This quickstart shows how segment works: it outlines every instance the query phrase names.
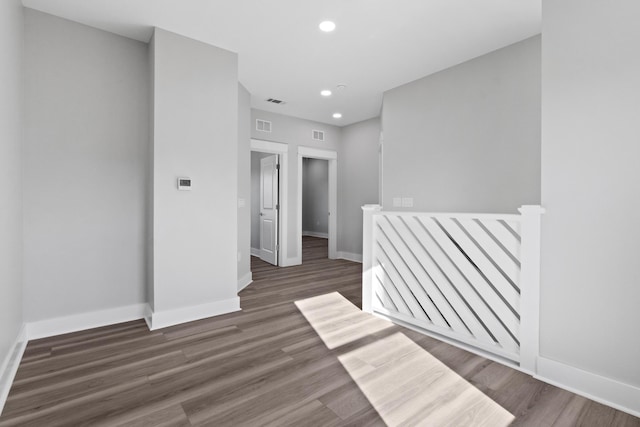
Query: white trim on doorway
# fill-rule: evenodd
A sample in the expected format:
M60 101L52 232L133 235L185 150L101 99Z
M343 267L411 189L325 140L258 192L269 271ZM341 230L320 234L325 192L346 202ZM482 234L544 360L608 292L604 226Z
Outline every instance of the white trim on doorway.
M297 244L298 264L302 264L302 168L303 158L311 158L328 160L328 167L329 171L328 184L329 189L328 196L329 211L328 232L328 255L330 259L337 259L337 253L336 247L337 237L337 152L332 150L327 150L301 146L298 146L298 167L297 200Z
M279 231L278 242L279 244L278 265L282 267L290 265L290 261L287 257L288 251L288 182L288 144L262 140L251 139L251 146L250 150L254 151L280 155L280 170L279 195L280 199L279 220Z

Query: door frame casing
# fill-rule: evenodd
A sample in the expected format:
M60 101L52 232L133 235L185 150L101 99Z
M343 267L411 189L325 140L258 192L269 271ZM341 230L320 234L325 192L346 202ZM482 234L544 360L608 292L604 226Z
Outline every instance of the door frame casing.
M260 258L266 262L277 266L279 261L279 205L279 172L280 154L273 154L260 158L260 191L259 202L260 206L259 221L260 225L259 229L260 237ZM265 220L271 220L273 229L269 232L271 244L269 248L265 248L264 242L265 232ZM272 205L268 208L264 207L267 200L264 195L268 184L271 188L271 196L269 201ZM265 171L268 166L271 178L268 183L265 179Z
M280 166L279 183L279 200L278 223L278 241L279 247L277 256L278 266L285 266L286 255L288 252L288 234L287 229L288 219L287 215L288 203L288 144L268 141L255 139L252 138L250 148L251 151L280 155L279 162Z
M297 263L302 264L302 187L303 165L303 158L311 158L324 160L328 160L328 208L329 212L328 227L328 255L329 259L337 259L337 151L302 146L298 146L298 163L297 204L297 222L298 226L296 230L297 236Z

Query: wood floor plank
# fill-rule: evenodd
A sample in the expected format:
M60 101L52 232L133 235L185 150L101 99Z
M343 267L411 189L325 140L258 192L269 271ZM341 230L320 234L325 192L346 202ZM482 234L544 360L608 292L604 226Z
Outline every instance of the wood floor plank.
M103 419L98 414L93 422L99 420L104 421L104 426L131 421L153 411L158 411L183 402L205 395L213 390L233 389L237 383L244 383L250 378L259 377L268 373L280 370L290 359L286 357L280 357L272 360L265 357L260 364L248 366L242 372L238 372L233 375L218 378L195 385L182 386L176 390L170 382L164 383L168 386L162 388L154 387L147 393L142 395L143 404L137 401L125 404L115 413L110 414Z
M576 425L593 427L598 426L608 426L613 425L613 422L616 415L616 410L612 408L594 401L590 401L585 405L585 409L581 413L576 422Z
M144 415L134 420L118 424L117 427L146 427L150 426L159 427L190 427L191 425L181 406L182 405L175 405L164 409Z
M571 397L568 402L564 407L562 411L559 415L554 422L553 427L565 427L575 425L577 425L577 420L580 416L580 415L584 410L589 401L589 400L581 396L579 396L571 393Z
M483 425L495 427L509 417L512 426L619 426L640 427L640 419L544 383L522 373L437 340L360 312L362 265L348 261L327 259L327 239L303 238L303 265L279 269L252 257L253 283L240 293L241 311L149 332L143 320L123 323L29 342L0 420L0 426L224 426L290 426Z
M304 371L300 370L292 371L282 382L272 381L273 384L280 384L275 387L269 386L269 390L264 390L253 399L243 400L246 404L236 406L220 413L210 414L205 418L201 418L204 412L200 412L197 416L188 415L194 425L213 423L221 423L221 425L249 425L261 422L272 422L285 415L293 409L316 399L330 390L340 386L350 381L349 377L345 374L344 369L337 361L328 365Z
M52 384L56 384L96 374L110 375L114 369L119 369L123 366L142 363L155 357L171 353L176 350L182 351L182 347L187 343L194 343L223 336L238 329L233 327L231 331L226 328L201 333L195 337L185 338L163 342L159 344L134 349L111 355L104 355L100 358L94 360L84 361L75 365L27 377L14 381L10 395L15 391L19 393L30 390L38 389Z
M229 419L234 418L234 412L243 412L247 407L255 410L255 406L263 404L280 390L298 382L306 382L307 378L320 372L339 366L339 362L332 358L318 356L322 354L323 349L313 349L298 355L282 366L279 370L252 377L242 384L235 384L234 387L203 394L193 399L184 402L183 406L192 422L202 422L214 419L219 420L220 414L226 414Z
M305 425L329 427L337 426L341 426L341 421L335 414L330 411L317 399L303 405L296 409L290 411L282 417L278 418L274 421L264 424L260 419L256 425L268 427L285 427L289 426L294 427Z
M65 353L56 355L52 354L47 360L39 360L25 363L20 365L19 371L22 370L19 380L25 377L31 377L31 378L69 368L72 368L84 363L99 360L112 355L119 355L137 349L144 349L157 344L166 343L166 338L160 333L153 333L134 340L129 339L104 346L97 347L89 346L72 353Z
M350 382L339 388L333 390L320 398L320 401L335 413L339 417L343 420L348 420L361 412L371 408L371 404L356 384Z
M33 411L33 407L37 405L37 410L42 410L81 397L107 390L120 384L131 380L142 379L146 380L149 375L157 372L161 372L176 366L184 365L187 360L182 352L177 351L172 353L165 354L149 360L145 360L141 363L126 365L118 369L112 369L108 376L101 372L83 377L74 378L63 383L59 382L48 386L30 390L24 393L14 393L7 401L7 410L17 415Z
M616 413L612 424L621 427L640 427L640 418L634 417L628 414L624 413L620 411L616 411Z
M125 403L133 401L151 387L145 378L138 378L131 381L122 382L115 386L103 391L86 395L51 406L45 407L35 406L29 411L10 415L6 421L0 421L1 426L23 426L27 425L40 426L68 426L91 425L95 414L100 414L100 418L108 418L110 413Z

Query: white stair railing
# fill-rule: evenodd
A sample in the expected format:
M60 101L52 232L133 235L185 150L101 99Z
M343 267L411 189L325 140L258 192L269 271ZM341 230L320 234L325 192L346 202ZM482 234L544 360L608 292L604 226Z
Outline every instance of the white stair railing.
M459 214L400 212L385 212L377 205L363 206L363 310L420 330L518 367L525 372L536 373L535 361L538 354L540 219L543 209L538 206L524 206L519 210L521 214Z

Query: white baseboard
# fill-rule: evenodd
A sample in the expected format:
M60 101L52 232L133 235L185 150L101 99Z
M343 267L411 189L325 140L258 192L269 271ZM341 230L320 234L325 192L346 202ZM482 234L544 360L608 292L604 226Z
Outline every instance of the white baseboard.
M302 264L302 260L301 257L292 257L290 258L282 258L278 265L281 267L286 267L300 265ZM251 255L259 258L260 257L260 253L259 249L251 248Z
M589 372L548 358L538 357L537 362L538 374L534 376L543 381L614 408L640 418L640 388Z
M362 254L351 253L342 251L338 251L336 254L338 259L342 259L359 263L362 263Z
M239 279L238 280L238 292L239 292L245 288L250 284L252 283L252 272L249 272Z
M69 333L135 320L144 318L146 303L127 306L84 313L62 317L48 319L27 323L27 335L29 340L42 338Z
M300 265L302 264L302 260L301 257L294 257L290 258L284 258L280 264L281 267L286 267Z
M306 236L313 237L328 239L328 233L324 233L312 231L302 231L302 236Z
M27 336L27 328L25 324L23 324L16 338L14 343L11 347L9 352L5 357L0 366L0 413L1 415L7 399L9 392L17 371L25 349L28 341Z
M228 313L240 310L239 297L235 297L229 299L216 301L204 304L197 305L162 311L156 311L151 313L149 330L154 330L201 319Z

